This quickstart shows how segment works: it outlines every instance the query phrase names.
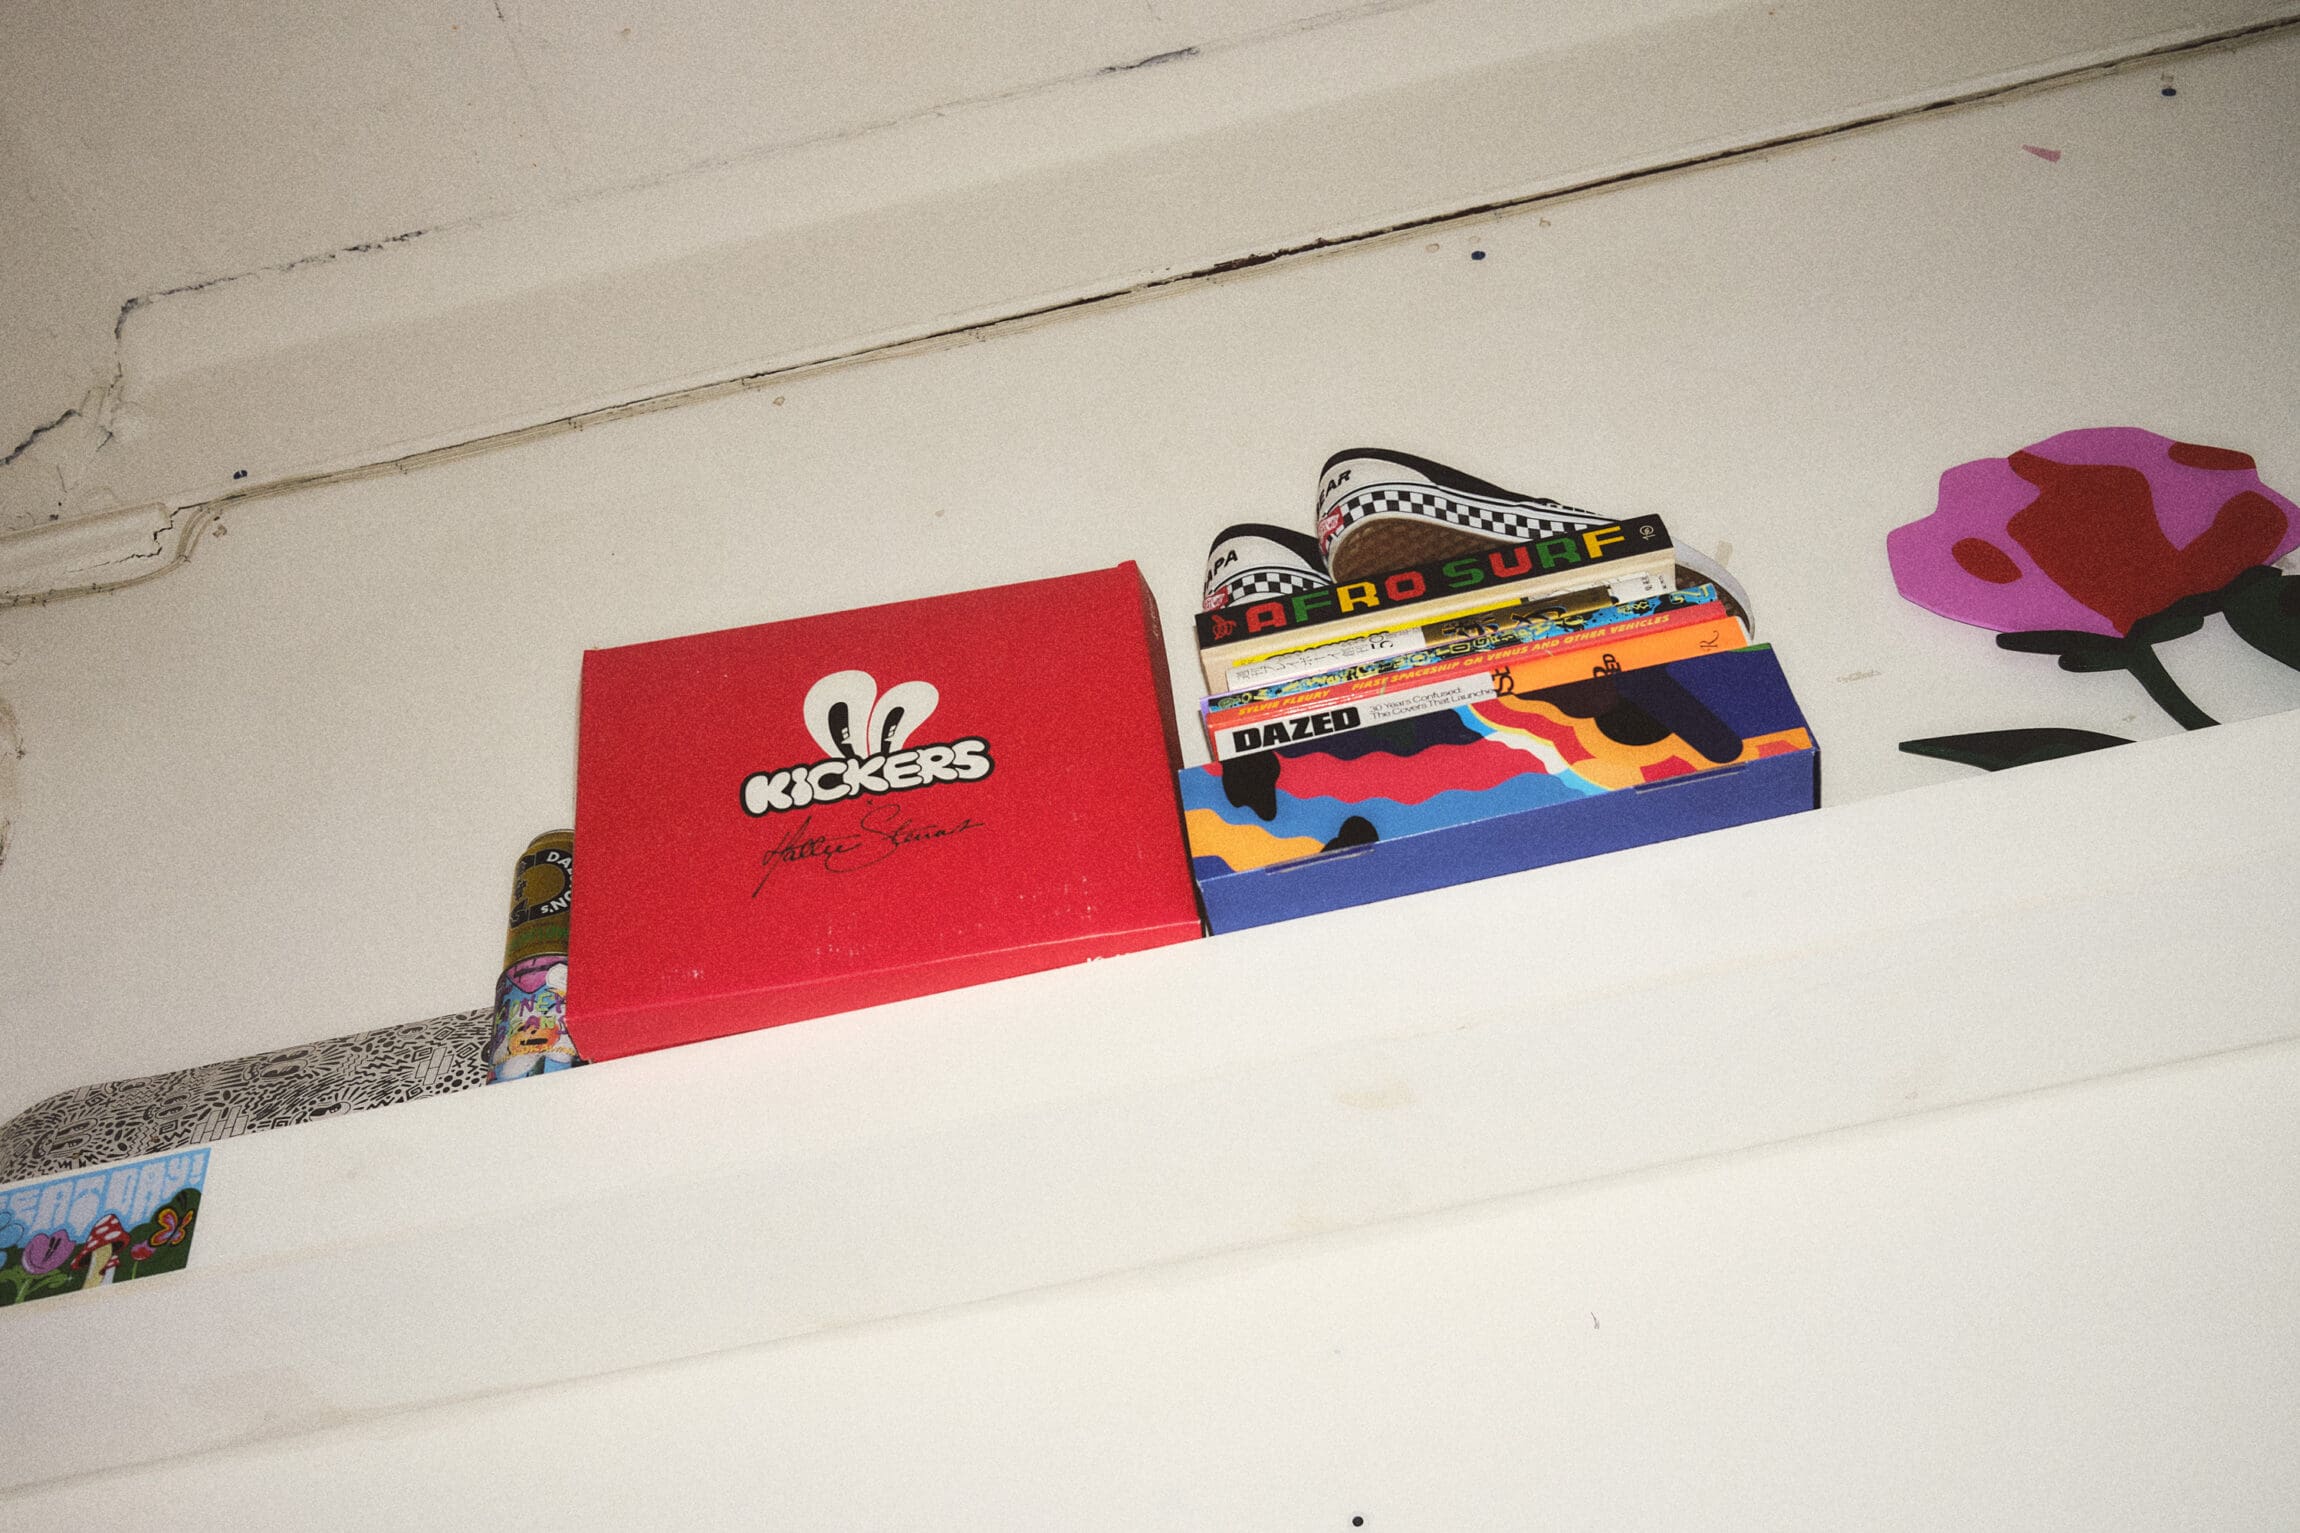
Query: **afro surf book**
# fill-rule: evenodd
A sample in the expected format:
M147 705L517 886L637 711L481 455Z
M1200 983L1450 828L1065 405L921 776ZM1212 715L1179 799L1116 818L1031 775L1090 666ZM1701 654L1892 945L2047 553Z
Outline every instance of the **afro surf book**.
M1232 669L1277 655L1387 631L1420 626L1513 603L1567 597L1602 585L1615 602L1673 589L1676 563L1670 536L1659 517L1642 516L1549 537L1535 543L1505 545L1342 584L1308 585L1285 594L1231 604L1229 586L1213 585L1208 600L1224 602L1195 615L1201 667L1210 691L1228 690Z

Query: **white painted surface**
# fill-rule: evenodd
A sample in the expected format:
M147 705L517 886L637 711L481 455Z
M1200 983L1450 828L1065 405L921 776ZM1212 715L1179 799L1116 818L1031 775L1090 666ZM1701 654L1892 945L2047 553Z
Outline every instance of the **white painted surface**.
M521 219L619 190L1051 84L1181 47L1223 48L1352 9L1321 0L1264 0L1216 5L1199 0L969 0L963 4L746 5L725 1L643 9L458 0L393 0L329 10L246 0L230 5L24 6L11 16L0 110L1 347L12 363L0 381L0 451L116 379L122 312L216 282L267 285L414 233ZM89 484L70 430L43 448L38 475L0 476L0 526L106 505L110 464ZM135 389L87 404L85 426L108 404L129 431L153 414ZM548 265L551 224L528 254ZM52 464L76 482L53 485Z
M1399 1225L1123 1277L952 1313L355 1424L0 1500L0 1518L29 1529L82 1515L89 1502L157 1507L191 1527L1313 1528L1604 1529L2283 1529L2300 1520L2299 1318L2288 1281L2300 1255L2300 1174L2289 1136L2300 1050L2285 1046ZM548 1282L491 1284L475 1276L462 1295L511 1345L550 1348L574 1330ZM307 1407L253 1357L242 1385L292 1416ZM366 1328L377 1351L403 1338Z
M1309 920L550 1077L223 1142L211 1156L195 1264L179 1277L13 1310L4 1322L22 1353L76 1364L40 1371L44 1409L10 1432L0 1484L34 1481L980 1301L1149 1265L1280 1242L2300 1036L2300 1017L2270 1000L2282 983L2286 871L2300 851L2300 780L2254 769L2300 749L2300 712L2274 718ZM127 1412L107 1412L114 1376L163 1351L171 1371ZM507 1304L548 1314L548 1343L473 1291L476 1274L509 1274ZM708 1249L671 1257L698 1230Z
M513 17L467 47L431 36L448 19L423 6L385 10L357 27L423 33L416 84L369 80L352 44L283 74L243 103L268 130L237 157L188 164L161 145L87 206L99 249L136 248L175 227L243 229L242 200L204 196L217 174L288 196L312 175L334 179L278 223L297 230L347 196L369 196L356 242L277 234L269 261L105 292L97 317L105 339L11 412L29 427L78 411L0 472L0 529L204 500L364 465L1194 272L1950 99L2292 15L2292 0L1884 7L1867 0L1660 0L1630 8L1578 0L1438 0L1334 12L1312 3L1154 10L1156 21L1014 0L938 19L928 35L870 33L871 12L798 31L747 101L712 95L713 71L741 70L786 17L739 8L609 39L597 13ZM471 213L427 212L390 188L463 141L460 70L479 70L503 125L476 137L509 178L417 178ZM299 115L380 90L398 114L377 142L336 146L297 132ZM41 591L56 562L36 529L0 543L0 597ZM132 517L111 523L110 567L72 577L78 585L132 578L150 567L147 534ZM605 191L622 166L605 126L646 102L623 153L659 172ZM1133 60L1174 37L1194 38L1198 54L1115 74L1079 63ZM707 132L759 148L688 163ZM58 260L33 223L20 238L26 261ZM299 175L281 175L276 143L295 143ZM455 95L455 110L422 115L426 92ZM148 62L158 88L176 79L173 57ZM826 72L815 59L844 47L852 56ZM33 143L68 141L43 119Z
M2295 1518L2292 1263L2300 1235L2291 1008L2280 1006L2300 714L1986 779L1894 752L1905 735L2045 722L2169 736L2127 680L2065 675L1900 603L1883 568L1884 530L1927 510L1939 469L2081 424L2130 423L2255 451L2272 485L2295 481L2296 43L2281 39L2147 69L1137 301L412 473L242 506L184 571L123 595L0 613L0 683L26 747L0 897L0 1114L55 1089L457 1008L486 992L510 857L568 809L578 648L1140 558L1171 620L1189 607L1205 535L1229 519L1307 517L1315 463L1333 446L1394 441L1539 493L1667 517L1741 574L1825 745L1830 810L1792 821L221 1146L191 1272L0 1316L0 1340L68 1403L0 1439L0 1480L56 1483L0 1502L34 1526L93 1494L175 1495L187 1521L296 1525L323 1492L340 1523L654 1524L672 1513L799 1525L1424 1526L2287 1525ZM2289 708L2292 675L2200 638L2167 656L2204 704L2234 718ZM759 1215L651 1291L621 1264L734 1205ZM131 1396L108 1384L159 1354L174 1370ZM1650 957L1636 976L1582 959L1628 942ZM1992 1100L1886 1129L1845 1126ZM1822 1134L1729 1163L1690 1159Z

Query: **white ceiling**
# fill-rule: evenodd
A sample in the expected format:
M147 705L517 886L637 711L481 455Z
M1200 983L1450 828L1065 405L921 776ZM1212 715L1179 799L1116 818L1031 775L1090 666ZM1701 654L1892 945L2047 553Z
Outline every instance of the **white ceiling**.
M720 0L637 6L601 0L397 0L350 7L236 3L16 7L9 23L9 90L0 100L6 181L31 190L35 223L67 221L105 268L145 289L196 281L434 225L557 201L1197 46L1201 50L1335 13L1373 9L1325 0L860 0L838 5L759 5Z
M773 6L714 0L635 6L603 0L377 0L350 7L276 1L64 4L11 5L0 54L0 331L0 454L107 381L112 329L128 301L413 233L538 208L1193 48L1203 53L1331 17L1402 8L1416 0L1347 6L1332 0L892 0Z
M1770 142L2248 30L2300 14L2300 0L2087 1L1610 0L871 0L800 8L709 0L619 10L604 0L386 0L362 6L17 0L0 34L0 603L119 585L174 567L201 537L197 508L1018 315Z

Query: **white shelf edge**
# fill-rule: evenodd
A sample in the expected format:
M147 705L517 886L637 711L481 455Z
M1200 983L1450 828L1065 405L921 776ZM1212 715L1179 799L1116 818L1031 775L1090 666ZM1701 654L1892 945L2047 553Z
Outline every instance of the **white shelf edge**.
M0 1488L23 1486L470 1397L710 1353L1193 1257L1350 1228L2300 1036L2300 1019L2272 1009L2288 913L2283 871L2300 848L2300 782L2280 768L2300 745L2298 712L1039 976L219 1143L193 1263L184 1274L16 1308L3 1318L18 1357L74 1358L48 1407L14 1431ZM129 1359L168 1355L169 1382L126 1413L103 1408ZM547 1303L552 1345L503 1320L507 1294Z

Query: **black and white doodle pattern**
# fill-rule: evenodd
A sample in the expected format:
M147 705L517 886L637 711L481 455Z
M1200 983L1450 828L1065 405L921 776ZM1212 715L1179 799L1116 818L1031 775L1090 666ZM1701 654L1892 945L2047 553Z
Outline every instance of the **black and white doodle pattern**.
M483 1008L184 1070L76 1088L48 1097L0 1126L0 1183L39 1177L479 1086L487 1081L484 1052L493 1012Z

